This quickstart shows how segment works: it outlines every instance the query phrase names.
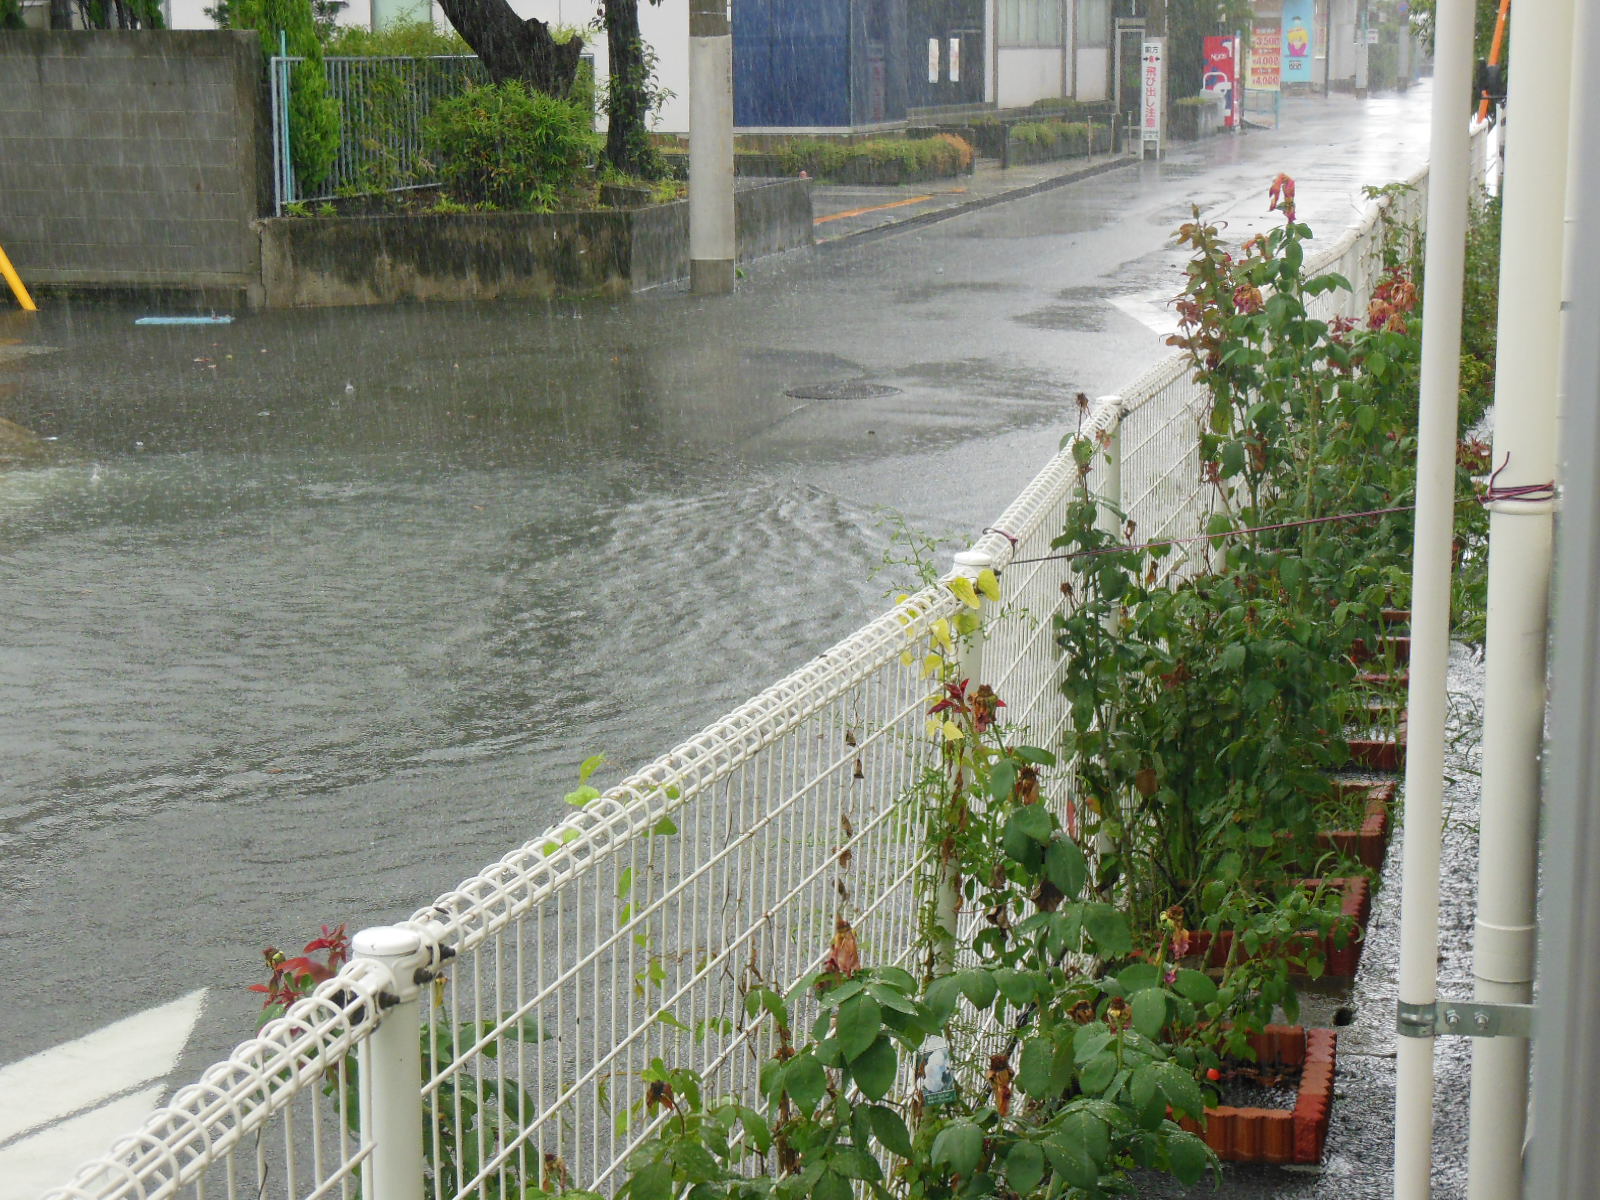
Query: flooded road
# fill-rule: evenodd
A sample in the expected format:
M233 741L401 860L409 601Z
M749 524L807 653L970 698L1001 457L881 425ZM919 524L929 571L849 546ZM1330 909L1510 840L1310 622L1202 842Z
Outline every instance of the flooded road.
M502 304L246 314L230 327L134 328L145 307L56 307L0 330L0 416L48 442L0 468L0 715L0 853L6 884L0 1065L205 986L207 1008L178 1073L189 1077L251 1030L262 945L296 946L325 922L364 926L405 915L558 818L580 759L604 749L615 772L636 767L865 621L890 583L868 576L886 549L885 508L920 528L969 536L999 513L1074 424L1073 394L1111 392L1165 353L1157 331L1183 257L1167 243L1193 202L1245 229L1262 219L1266 184L1279 169L1300 173L1301 214L1328 238L1353 217L1360 186L1412 173L1426 151L1426 94L1306 108L1296 129L1223 140L915 231L754 264L733 300L699 300L670 289L619 303Z

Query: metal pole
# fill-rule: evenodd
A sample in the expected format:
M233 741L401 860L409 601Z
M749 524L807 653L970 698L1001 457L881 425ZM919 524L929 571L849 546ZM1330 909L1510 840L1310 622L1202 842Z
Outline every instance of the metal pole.
M1560 648L1551 669L1552 706L1543 853L1544 906L1539 945L1541 1005L1535 1019L1534 1135L1528 1155L1528 1194L1536 1200L1562 1200L1591 1193L1600 1172L1600 1141L1594 1136L1594 1114L1600 1107L1600 1044L1593 1015L1600 996L1600 823L1594 801L1600 788L1600 636L1600 416L1600 275L1590 269L1593 222L1600 218L1600 137L1592 122L1573 121L1570 147L1562 372L1564 497L1557 544L1554 644ZM1600 17L1590 4L1575 11L1572 79L1600 53ZM1575 86L1570 104L1576 109L1582 92Z
M381 999L391 1001L381 1014L376 1031L360 1046L359 1113L362 1137L373 1149L361 1172L362 1200L424 1200L424 1136L422 1116L420 1026L421 969L428 960L421 938L415 931L388 926L363 930L353 938L354 956L375 962L388 972L392 982Z
M734 188L731 24L725 0L691 0L689 17L690 93L690 286L694 295L728 294L734 290L736 246Z
M1490 1004L1527 1004L1531 999L1535 955L1539 766L1545 714L1546 649L1554 506L1552 501L1491 501L1480 854L1474 949L1475 1000ZM1528 0L1513 6L1511 42L1522 47L1549 47L1552 53L1534 69L1517 71L1507 103L1518 115L1517 135L1508 149L1502 228L1493 461L1501 488L1552 483L1556 477L1557 401L1570 82L1571 0ZM1473 1039L1472 1100L1469 1133L1469 1200L1513 1200L1520 1195L1529 1084L1529 1040L1503 1036Z
M1401 1005L1432 1005L1437 997L1437 971L1440 841L1454 499L1461 313L1468 200L1468 123L1459 100L1470 84L1471 6L1457 0L1440 4L1437 11L1435 73L1430 140L1426 254L1412 596L1412 654L1408 692L1410 740L1405 772L1405 823L1398 998ZM1399 1200L1426 1200L1430 1195L1434 1078L1433 1037L1397 1038L1394 1196Z
M1354 89L1358 98L1366 98L1369 92L1369 57L1368 30L1370 19L1369 0L1359 0L1356 27L1356 44Z

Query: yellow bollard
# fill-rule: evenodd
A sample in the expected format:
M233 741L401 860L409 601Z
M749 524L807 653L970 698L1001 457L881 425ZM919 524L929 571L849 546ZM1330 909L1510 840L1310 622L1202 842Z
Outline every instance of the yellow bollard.
M22 281L5 252L3 246L0 246L0 275L6 280L22 309L31 312L38 310Z

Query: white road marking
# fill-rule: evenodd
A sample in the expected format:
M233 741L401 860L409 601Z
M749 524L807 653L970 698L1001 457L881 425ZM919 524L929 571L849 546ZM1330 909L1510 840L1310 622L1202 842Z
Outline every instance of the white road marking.
M81 1161L103 1153L116 1138L132 1131L158 1104L168 1075L173 1071L199 1017L205 992L202 988L180 998L113 1023L83 1037L0 1068L0 1200L35 1200L45 1189L62 1184Z

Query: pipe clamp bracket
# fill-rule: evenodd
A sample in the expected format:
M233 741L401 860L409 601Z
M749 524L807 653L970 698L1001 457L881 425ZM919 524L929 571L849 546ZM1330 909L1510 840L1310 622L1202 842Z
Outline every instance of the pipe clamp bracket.
M1498 1004L1469 1001L1444 1000L1428 1004L1398 1003L1396 1032L1402 1036L1423 1038L1445 1036L1531 1038L1535 1006L1523 1004Z

